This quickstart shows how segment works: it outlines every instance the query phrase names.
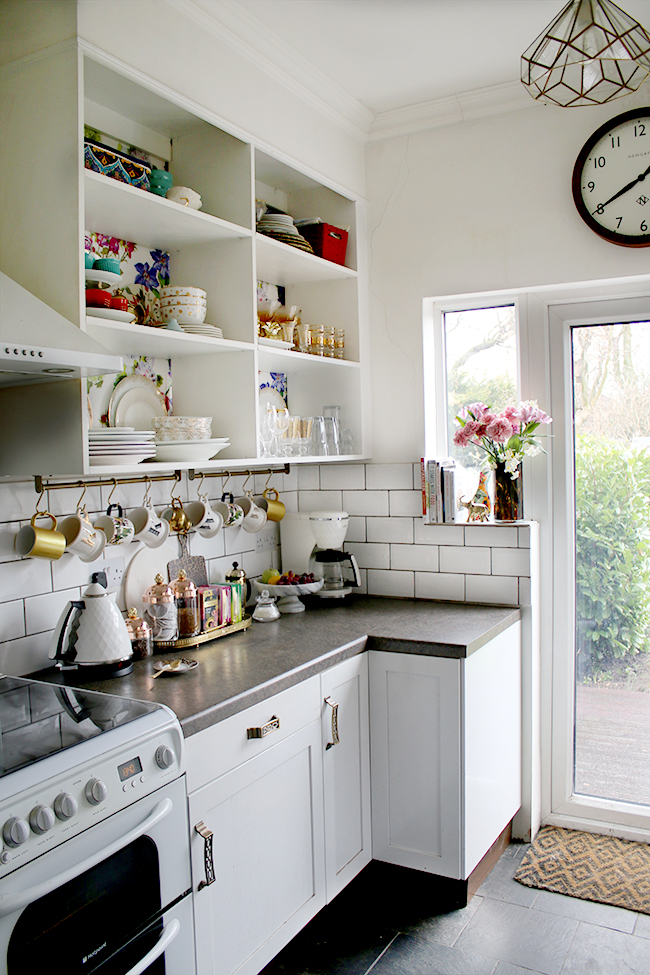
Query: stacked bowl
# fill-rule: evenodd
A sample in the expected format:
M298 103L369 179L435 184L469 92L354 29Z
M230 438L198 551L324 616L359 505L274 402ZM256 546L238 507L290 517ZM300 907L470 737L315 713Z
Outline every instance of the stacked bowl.
M207 294L204 290L187 286L167 286L160 289L160 303L161 315L164 322L168 323L172 318L177 320L179 324L202 324L205 320L207 309Z

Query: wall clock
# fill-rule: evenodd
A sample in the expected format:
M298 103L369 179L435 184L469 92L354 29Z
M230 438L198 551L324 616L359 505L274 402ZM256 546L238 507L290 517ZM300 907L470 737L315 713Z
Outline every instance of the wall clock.
M606 240L623 246L638 247L650 246L650 108L645 107L618 115L597 129L583 146L574 167L572 185L574 201L580 215L591 229Z

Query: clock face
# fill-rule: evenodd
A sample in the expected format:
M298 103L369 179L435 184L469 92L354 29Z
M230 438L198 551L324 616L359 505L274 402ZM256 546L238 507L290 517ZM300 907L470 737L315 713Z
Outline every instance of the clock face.
M575 164L572 185L574 200L579 213L592 230L605 239L617 244L636 247L650 246L650 109L643 108L618 115L595 131L583 148Z

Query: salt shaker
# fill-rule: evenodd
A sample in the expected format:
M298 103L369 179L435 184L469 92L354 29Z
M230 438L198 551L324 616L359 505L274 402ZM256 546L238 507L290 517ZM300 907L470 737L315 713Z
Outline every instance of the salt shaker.
M148 588L142 598L145 605L144 617L151 628L154 644L170 644L178 639L178 626L177 611L174 590L164 582L161 574L156 574L155 583Z

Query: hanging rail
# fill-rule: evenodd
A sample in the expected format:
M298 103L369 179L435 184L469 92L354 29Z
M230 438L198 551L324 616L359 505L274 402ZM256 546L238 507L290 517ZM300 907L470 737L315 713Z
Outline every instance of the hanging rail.
M69 489L77 487L81 488L98 487L109 484L115 485L167 481L173 480L180 482L183 471L177 470L172 473L156 475L145 474L134 477L94 479L81 478L75 481L57 482L46 480L40 475L34 475L34 481L35 491L40 494L47 490ZM290 470L290 464L286 463L281 467L271 468L211 471L200 472L192 469L186 470L190 481L196 478L227 477L235 476L239 474L246 474L250 477L255 474L265 475L280 474L288 474Z

